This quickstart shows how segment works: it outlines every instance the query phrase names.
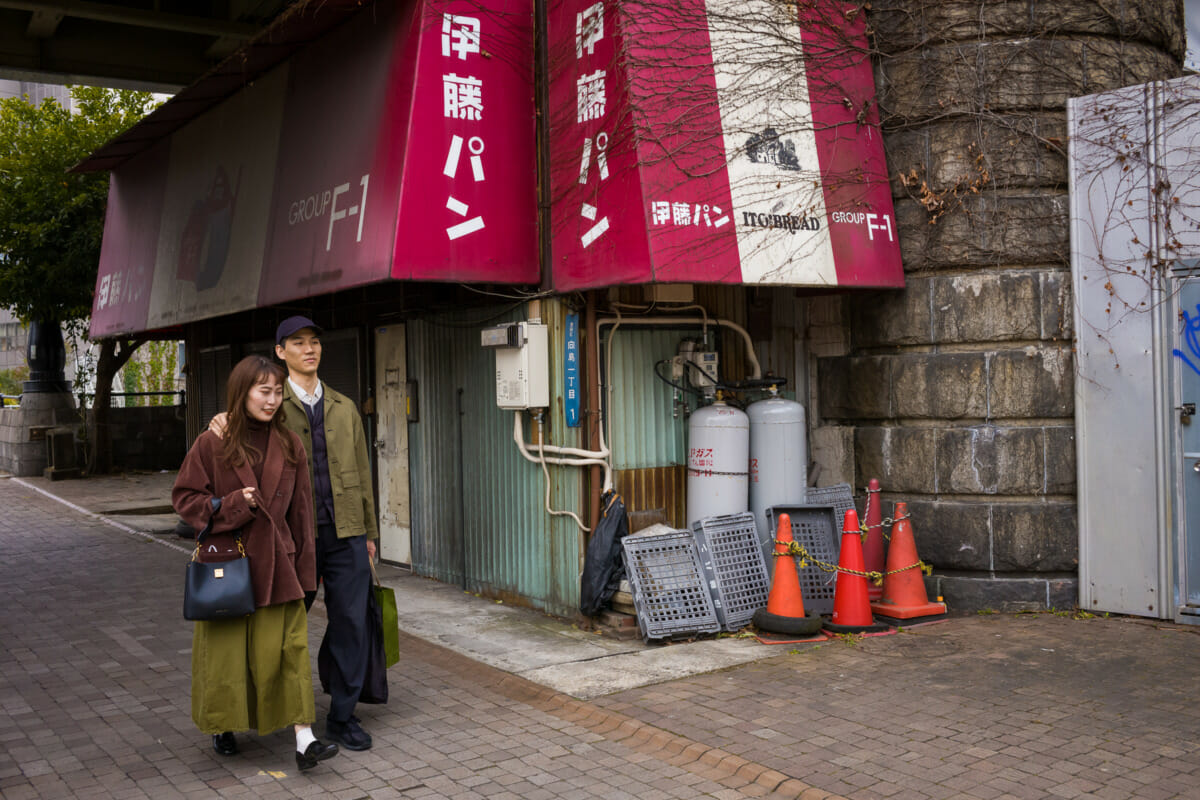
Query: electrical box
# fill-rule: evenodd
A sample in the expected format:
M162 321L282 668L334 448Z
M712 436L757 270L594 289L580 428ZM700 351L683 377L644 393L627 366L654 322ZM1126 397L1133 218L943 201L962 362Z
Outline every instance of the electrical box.
M695 302L694 288L692 284L680 283L671 284L647 284L642 287L644 301L652 303L673 303L678 304Z
M700 388L711 387L718 382L719 364L719 357L717 353L712 351L692 351L689 358L695 368L690 370L690 376L693 386Z
M549 357L548 327L543 323L520 322L484 329L481 339L482 345L494 349L496 357L496 401L500 409L514 410L549 407L550 403Z

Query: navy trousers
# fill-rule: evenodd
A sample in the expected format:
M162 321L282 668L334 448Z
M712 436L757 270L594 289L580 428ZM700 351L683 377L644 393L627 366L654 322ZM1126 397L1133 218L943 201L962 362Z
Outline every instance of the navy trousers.
M320 658L330 658L334 666L329 675L329 690L331 698L328 719L345 724L351 718L362 688L367 664L367 610L371 579L365 535L338 539L334 525L319 525L317 534L316 567L318 577L324 584L324 599L328 622L320 648Z

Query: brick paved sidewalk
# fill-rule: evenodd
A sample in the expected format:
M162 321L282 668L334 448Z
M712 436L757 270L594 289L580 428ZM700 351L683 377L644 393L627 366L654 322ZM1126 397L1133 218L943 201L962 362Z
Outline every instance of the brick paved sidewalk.
M902 798L914 800L992 800L996 798L1097 798L1155 800L1200 796L1200 628L1131 618L1083 619L1042 613L961 617L884 637L834 641L788 656L611 695L595 704L702 741L804 781L821 790L854 798Z
M217 757L189 719L190 626L179 616L180 582L188 550L174 542L148 539L74 512L11 480L0 480L0 582L4 600L0 617L0 793L7 800L30 798L332 797L339 798L500 798L508 800L569 797L622 798L726 798L797 795L808 787L725 752L649 728L635 720L543 688L412 637L405 637L403 661L392 670L392 701L386 706L360 706L359 712L376 745L365 753L344 753L303 776L296 775L291 732L241 737L243 754L233 758ZM324 626L316 614L309 625L312 653ZM327 701L318 695L319 721Z
M0 797L106 797L317 796L345 798L669 798L673 797L926 798L1200 798L1200 628L1127 618L1077 620L1050 614L970 616L881 638L860 638L793 650L783 645L767 660L580 701L411 636L403 636L403 661L392 670L393 700L388 706L359 708L377 744L371 752L343 754L302 777L295 775L290 733L244 738L244 753L234 760L217 757L191 724L188 712L190 628L179 617L179 582L186 550L172 537L149 539L71 510L13 481L0 481L0 588ZM324 621L318 612L311 618L311 642L318 642Z

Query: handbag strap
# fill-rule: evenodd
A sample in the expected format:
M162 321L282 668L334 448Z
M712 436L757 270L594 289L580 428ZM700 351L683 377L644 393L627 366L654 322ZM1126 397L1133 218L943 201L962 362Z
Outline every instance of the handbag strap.
M235 540L240 558L246 558L247 556L240 535L235 537ZM198 542L192 554L191 561L197 561L201 548L201 546Z
M205 526L197 536L196 546L192 554L192 561L198 560L201 545L210 534L214 523L214 519L222 504L221 498L217 497L212 497L210 501L212 512ZM235 539L240 556L245 559L246 555L241 539L240 533L235 533Z
M373 560L369 559L369 565L374 585L378 586L382 586L377 574L375 565Z
M197 536L197 545L202 544L212 531L215 516L221 507L222 503L221 498L215 496L210 498L211 510L210 516L205 526Z

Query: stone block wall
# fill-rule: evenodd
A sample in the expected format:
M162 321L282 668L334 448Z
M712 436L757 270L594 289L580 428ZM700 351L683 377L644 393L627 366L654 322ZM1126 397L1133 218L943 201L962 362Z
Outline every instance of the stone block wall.
M1128 0L1115 7L1100 0L1023 2L875 0L869 13L877 56L877 83L907 287L904 291L809 300L809 337L816 362L814 457L823 484L849 479L857 488L877 476L888 500L908 500L921 557L936 566L931 583L956 609L1070 607L1076 603L1078 562L1065 104L1067 98L1178 75L1184 48L1182 3L1172 0Z
M111 408L109 412L112 437L114 467L124 470L177 470L187 451L185 406L146 406L139 407ZM92 421L92 413L89 409L89 426Z
M173 470L179 468L187 449L183 406L152 406L147 407L112 408L110 414L113 435L114 465L119 470ZM20 407L5 407L0 410L0 469L18 477L37 476L42 474L48 463L46 442L42 439L31 439L30 428L72 427L77 429L76 440L82 443L84 434L79 414L70 395L48 394L41 395L25 394ZM92 412L88 410L88 425L92 424Z

